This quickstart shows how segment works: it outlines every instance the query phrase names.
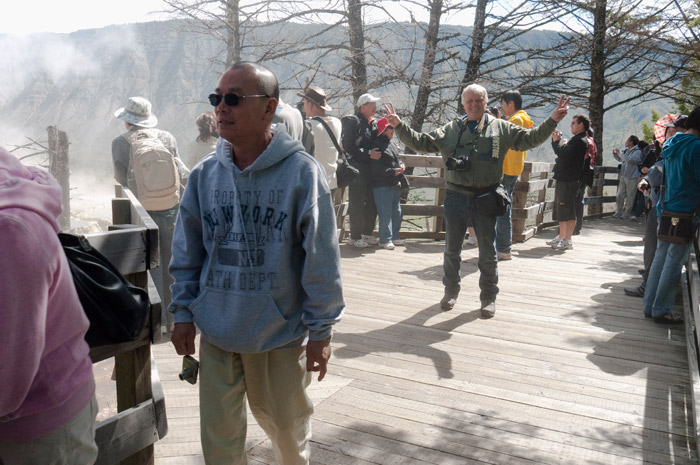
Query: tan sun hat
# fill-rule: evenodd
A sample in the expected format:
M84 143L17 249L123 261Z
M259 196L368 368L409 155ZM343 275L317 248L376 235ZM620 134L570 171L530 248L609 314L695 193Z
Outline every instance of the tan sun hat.
M142 97L130 97L127 101L126 106L119 109L114 113L115 117L133 125L146 128L151 128L156 126L158 122L157 117L152 113L151 104L148 100Z
M326 101L327 97L325 91L321 88L317 86L308 86L303 94L298 92L297 95L317 105L325 111L332 111L332 107L329 106Z

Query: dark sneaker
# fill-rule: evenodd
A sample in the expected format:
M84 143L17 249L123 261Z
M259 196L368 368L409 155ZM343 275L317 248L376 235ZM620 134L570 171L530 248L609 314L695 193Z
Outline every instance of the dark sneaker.
M481 316L486 319L491 318L495 315L496 309L496 307L495 300L491 301L486 301L482 302L481 307Z
M654 322L661 324L683 324L683 319L679 316L668 313L660 316L653 317Z
M443 310L450 310L454 308L458 296L454 294L451 294L446 292L440 302L440 305Z
M626 295L630 296L643 298L644 296L644 290L645 289L640 286L639 287L633 288L624 288L624 291Z

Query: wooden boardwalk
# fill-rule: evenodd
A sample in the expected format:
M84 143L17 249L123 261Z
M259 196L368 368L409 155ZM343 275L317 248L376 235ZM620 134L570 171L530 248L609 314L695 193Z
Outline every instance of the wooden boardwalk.
M573 250L558 253L544 244L556 231L545 231L525 243L514 245L513 260L499 264L500 288L495 319L479 319L477 251L472 248L463 252L463 289L455 308L449 312L440 311L443 243L417 239L393 251L373 248L361 251L342 244L344 289L347 306L345 318L335 329L330 373L322 383L314 381L309 391L314 401L312 463L325 465L502 464L698 464L690 417L689 377L683 329L663 327L643 318L641 299L625 296L622 287L638 285L642 251L642 225L611 219L588 221ZM170 433L155 445L156 465L203 464L199 439L197 388L177 379L181 361L168 343L152 347L165 393ZM250 464L275 464L269 442L250 416L248 440Z

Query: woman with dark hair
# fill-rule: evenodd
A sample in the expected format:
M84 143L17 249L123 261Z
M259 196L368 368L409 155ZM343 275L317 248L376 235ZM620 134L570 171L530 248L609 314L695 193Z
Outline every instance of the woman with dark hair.
M215 151L217 141L219 136L217 126L216 115L212 112L206 112L199 115L196 120L196 123L199 133L195 141L190 144L188 148L188 160L190 169L194 167L199 161L207 155Z
M662 186L660 199L657 206L657 212L660 223L663 211L668 211L686 213L695 212L700 204L700 106L694 109L689 116L686 124L687 132L676 134L664 143L663 150L665 190ZM673 306L682 268L693 242L681 243L666 242L658 239L657 248L650 270L644 295L644 313L646 318L653 318L655 322L665 324L681 323L682 319L671 312ZM697 227L698 219L696 215L693 222Z

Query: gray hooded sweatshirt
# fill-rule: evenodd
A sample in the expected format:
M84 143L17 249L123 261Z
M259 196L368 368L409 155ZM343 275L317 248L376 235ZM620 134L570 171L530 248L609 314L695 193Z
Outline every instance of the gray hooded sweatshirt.
M301 143L293 139L278 125L273 127L273 137L269 145L253 164L241 170L232 162L232 145L220 137L214 156L206 158L192 171L181 203L173 240L173 254L169 269L175 281L172 287L172 302L168 309L174 313L174 323L195 322L207 341L226 351L248 353L303 346L307 340L319 341L330 337L333 324L339 321L344 311L335 215L324 170L303 148Z

